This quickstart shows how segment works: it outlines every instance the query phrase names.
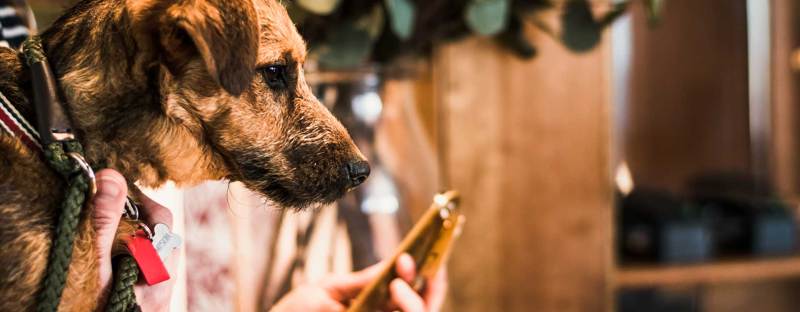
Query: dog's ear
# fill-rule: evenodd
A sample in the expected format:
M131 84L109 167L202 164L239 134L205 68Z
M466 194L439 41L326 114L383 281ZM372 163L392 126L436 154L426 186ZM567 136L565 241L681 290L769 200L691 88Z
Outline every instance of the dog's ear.
M201 57L211 77L229 93L238 96L250 85L254 76L256 63L258 44L258 27L256 14L252 2L248 0L183 0L166 7L166 14L160 15L159 28L161 45L173 65L185 62L185 57L195 55Z

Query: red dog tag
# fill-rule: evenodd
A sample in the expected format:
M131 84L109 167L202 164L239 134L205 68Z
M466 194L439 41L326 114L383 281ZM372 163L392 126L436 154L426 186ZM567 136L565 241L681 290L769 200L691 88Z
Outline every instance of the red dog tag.
M154 285L164 281L169 280L170 276L147 234L142 230L137 230L132 238L127 242L127 246L130 253L134 258L139 267L141 272L144 277L145 281L148 285Z

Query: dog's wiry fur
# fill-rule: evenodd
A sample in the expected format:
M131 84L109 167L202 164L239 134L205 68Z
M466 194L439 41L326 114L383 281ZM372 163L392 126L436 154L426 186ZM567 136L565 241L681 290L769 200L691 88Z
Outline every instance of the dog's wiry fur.
M68 11L42 34L45 50L59 82L66 108L90 162L119 170L129 181L137 181L146 186L158 186L170 179L180 185L189 185L210 179L227 179L245 182L248 187L287 207L300 208L313 203L333 201L347 191L345 164L363 159L345 130L313 96L303 77L305 46L282 6L273 0L84 0ZM63 182L30 150L17 139L0 133L0 312L32 309L47 260L58 204L62 198ZM60 310L68 311L90 311L96 307L99 294L94 235L89 209L85 209ZM0 48L0 89L30 121L34 119L30 81L19 52ZM258 69L273 64L284 65L287 71L284 88L271 87Z

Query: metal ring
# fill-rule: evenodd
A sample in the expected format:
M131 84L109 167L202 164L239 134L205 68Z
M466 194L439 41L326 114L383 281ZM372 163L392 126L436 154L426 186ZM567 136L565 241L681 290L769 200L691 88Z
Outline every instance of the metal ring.
M70 152L66 154L75 161L81 169L86 178L89 180L89 186L90 196L93 197L97 193L97 189L96 178L94 172L91 167L82 155L78 153L74 152Z
M125 204L125 209L124 214L128 219L133 220L135 221L139 219L139 209L137 205L133 202L131 198L127 198Z

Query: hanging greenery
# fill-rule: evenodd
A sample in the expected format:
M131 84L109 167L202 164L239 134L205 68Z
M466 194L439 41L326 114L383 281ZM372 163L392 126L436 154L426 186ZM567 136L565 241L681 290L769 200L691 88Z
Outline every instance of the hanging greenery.
M556 33L539 21L533 21L534 24L561 42L569 49L578 53L591 50L600 42L603 29L626 11L631 0L615 1L610 10L598 17L593 14L591 0L296 0L283 2L322 67L336 69L356 67L368 63L389 63L402 55L425 55L435 44L455 40L472 34L494 38L502 46L525 58L533 57L536 53L535 45L527 39L523 25L525 19L535 19L535 11L547 9L560 9L561 33ZM656 24L665 0L643 0L651 23Z

